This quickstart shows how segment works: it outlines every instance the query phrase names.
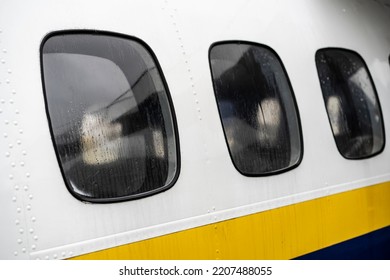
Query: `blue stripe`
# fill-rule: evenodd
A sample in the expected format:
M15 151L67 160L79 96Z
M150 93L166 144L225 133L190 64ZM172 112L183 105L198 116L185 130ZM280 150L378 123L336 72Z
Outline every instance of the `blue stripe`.
M369 233L346 241L296 258L298 260L370 260L379 260L381 259L390 260L390 226Z

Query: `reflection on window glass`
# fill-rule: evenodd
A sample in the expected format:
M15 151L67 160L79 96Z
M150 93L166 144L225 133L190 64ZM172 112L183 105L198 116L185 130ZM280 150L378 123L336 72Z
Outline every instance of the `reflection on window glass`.
M215 94L228 146L234 165L242 174L251 176L271 174L289 169L299 164L302 156L302 146L299 120L293 94L287 76L277 55L267 47L253 44L236 42L215 44L210 51L210 61L214 86Z
M135 40L105 34L91 33L82 34L60 34L49 37L44 43L42 50L42 62L46 99L50 123L58 158L68 187L75 196L81 199L94 202L117 201L145 196L167 188L171 186L178 172L178 152L173 114L167 92L156 64L148 49L141 43Z
M365 158L379 153L384 148L384 133L381 113L379 103L374 86L367 68L361 57L356 53L351 51L339 49L322 49L317 52L316 57L316 62L323 95L330 123L338 149L345 158L354 159Z

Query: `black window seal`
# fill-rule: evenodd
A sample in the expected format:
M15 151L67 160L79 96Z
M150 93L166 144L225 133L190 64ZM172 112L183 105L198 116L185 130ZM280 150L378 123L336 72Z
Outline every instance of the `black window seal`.
M329 123L329 128L331 132L335 144L339 153L344 159L349 160L356 160L356 161L368 159L376 156L383 152L385 148L386 144L386 140L385 127L384 120L382 112L380 99L373 79L371 73L367 64L363 57L356 51L351 49L340 47L324 47L326 48L321 48L316 51L314 60L317 71L318 81L319 87L320 85L320 90L324 104ZM349 158L343 155L338 146L335 138L333 132L330 118L326 108L326 105L323 93L322 94L321 82L319 78L319 72L316 63L316 57L320 51L325 51L328 50L336 50L343 51L351 53L355 55L361 59L363 66L366 68L369 79L373 88L374 93L378 103L378 110L382 121L381 129L382 127L383 140L383 144L380 150L375 153L365 156L357 158ZM390 62L390 56L389 58L389 64Z
M277 53L269 46L251 41L239 40L226 40L222 41L214 42L209 48L208 55L210 75L211 81L213 88L213 93L215 100L215 105L217 108L221 125L225 140L225 146L228 151L231 161L238 172L242 175L248 177L267 177L284 173L296 168L300 165L303 159L304 155L304 150L303 133L300 116L298 104L296 100L295 94L289 77L285 67L281 59ZM270 51L278 60L280 64L289 86L291 90L293 103L296 110L297 120L298 125L299 129L299 138L301 145L300 156L297 162L293 165L283 169L272 171L262 174L251 174L240 171L234 162L232 154L230 150L227 137L223 126L223 122L221 112L218 105L218 101L215 93L216 91L212 74L211 56L211 50L216 46L225 44L248 44L266 49Z
M61 172L62 178L66 187L73 197L84 203L102 204L131 201L147 197L166 191L175 185L179 177L181 169L181 160L179 134L176 115L173 102L168 85L157 57L147 43L136 37L114 32L97 30L83 29L72 29L70 30L60 30L47 33L43 38L40 45L40 68L42 85L47 119L52 142L59 168ZM49 108L44 79L43 58L43 49L45 44L51 37L65 35L72 35L70 34L85 35L94 35L98 36L100 35L129 40L139 43L150 55L154 62L159 73L166 92L168 103L170 107L175 137L177 163L175 175L170 183L166 186L162 187L146 192L138 194L114 198L91 198L75 193L67 183L65 171L63 170L58 149L54 141L55 137L49 112Z

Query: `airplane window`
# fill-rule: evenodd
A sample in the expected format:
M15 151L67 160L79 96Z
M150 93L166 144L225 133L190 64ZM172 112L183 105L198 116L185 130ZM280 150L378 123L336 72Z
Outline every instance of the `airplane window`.
M338 149L343 156L348 159L359 159L369 157L381 152L384 146L384 131L380 106L374 85L368 70L362 58L356 53L348 50L328 48L317 51L316 56L316 63L324 100L330 123Z
M254 176L267 175L288 170L298 165L302 159L303 147L299 118L297 108L290 83L281 62L276 53L267 47L251 43L237 42L223 42L213 46L210 51L210 62L216 99L229 151L234 165L239 172L248 176Z
M141 41L116 35L92 32L55 34L43 41L42 56L43 80L49 121L58 159L67 186L71 193L79 199L94 202L112 202L142 197L170 188L178 175L178 144L174 114L169 95L160 70L150 50Z

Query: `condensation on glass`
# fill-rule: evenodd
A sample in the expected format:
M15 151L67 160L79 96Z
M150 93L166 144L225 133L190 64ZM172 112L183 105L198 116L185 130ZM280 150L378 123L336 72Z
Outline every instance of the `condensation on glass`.
M126 200L152 194L170 187L178 174L178 148L172 107L162 77L151 52L144 44L137 40L103 33L89 33L77 34L55 34L45 40L42 49L42 62L45 93L51 130L61 168L68 187L73 194L80 199L95 202L105 202Z
M298 165L302 157L303 149L298 112L289 81L280 60L276 54L267 47L251 43L235 42L226 42L214 45L210 51L210 62L216 99L229 151L234 165L239 172L248 176L255 176L271 174L287 170Z
M383 124L379 101L369 72L362 58L356 53L352 51L341 49L322 49L316 52L316 63L323 96L330 123L337 147L342 156L348 159L358 159L370 157L378 153L383 149L385 141Z

